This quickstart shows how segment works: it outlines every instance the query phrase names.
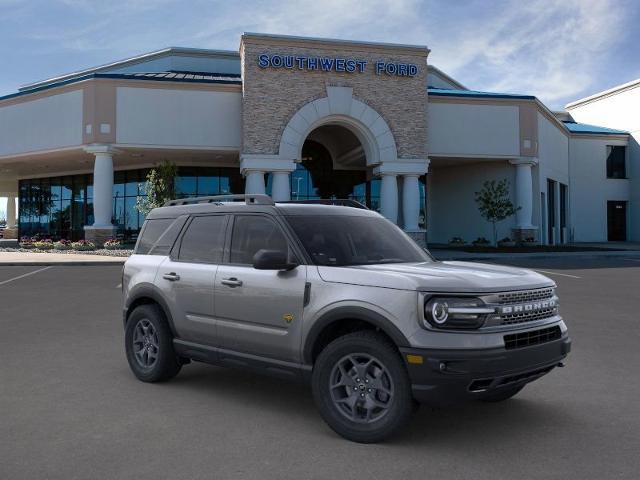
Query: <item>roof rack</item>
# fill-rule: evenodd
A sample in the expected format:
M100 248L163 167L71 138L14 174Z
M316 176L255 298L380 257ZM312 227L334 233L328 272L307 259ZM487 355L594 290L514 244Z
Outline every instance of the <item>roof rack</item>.
M310 200L294 200L278 202L276 203L293 204L317 204L328 205L343 206L362 209L370 209L362 203L351 199L312 199Z
M274 205L273 200L268 195L260 194L231 194L227 195L208 196L184 198L167 201L163 206L175 206L208 203L212 203L222 205L223 203L244 200L247 205Z

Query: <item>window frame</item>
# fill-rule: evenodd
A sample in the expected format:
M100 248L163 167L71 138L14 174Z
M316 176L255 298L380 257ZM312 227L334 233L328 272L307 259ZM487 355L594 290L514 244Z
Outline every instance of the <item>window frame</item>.
M228 233L230 221L229 219L231 215L225 212L215 212L211 213L189 215L189 217L183 226L181 231L170 252L169 256L172 262L186 264L217 265L222 264L224 259L227 246ZM222 247L222 254L221 261L217 263L216 262L184 260L179 258L184 237L189 230L189 228L195 219L199 217L214 217L212 216L225 217Z
M277 216L259 212L234 212L229 216L231 217L228 222L222 264L231 266L244 267L249 267L253 268L253 264L239 263L233 263L230 261L231 249L231 245L235 223L237 217L244 216L257 216L264 217L276 225L286 239L288 247L292 256L292 260L300 265L308 263L305 255L303 255L297 237L289 230L289 226Z
M629 175L628 154L628 149L626 145L611 145L606 145L605 168L605 178L608 180L628 180L629 178L628 173ZM609 175L609 158L614 147L622 148L624 150L623 161L623 166L624 170L623 172L623 176L618 177ZM612 167L612 174L614 169Z

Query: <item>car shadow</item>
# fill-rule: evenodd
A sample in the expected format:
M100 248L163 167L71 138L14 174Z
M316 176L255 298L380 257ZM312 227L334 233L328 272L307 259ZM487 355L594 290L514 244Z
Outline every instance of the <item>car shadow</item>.
M423 405L413 416L408 426L383 444L389 446L411 444L414 448L418 444L456 449L465 447L475 449L492 448L515 441L524 443L529 435L550 433L577 421L567 406L545 401L535 401L528 397L526 388L519 396L501 403L470 402L449 407L436 408ZM246 371L195 364L187 366L178 376L166 385L187 391L189 395L210 395L237 408L240 404L247 409L247 415L254 415L257 409L276 417L281 415L289 424L293 422L304 428L317 430L316 434L339 438L328 426L324 425L314 404L310 387L302 383L297 383Z

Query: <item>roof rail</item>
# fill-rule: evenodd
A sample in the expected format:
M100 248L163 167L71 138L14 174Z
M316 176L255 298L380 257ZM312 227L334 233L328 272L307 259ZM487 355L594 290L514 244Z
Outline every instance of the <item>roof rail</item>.
M230 194L228 195L220 195L212 196L194 197L170 200L166 202L163 206L176 206L194 204L207 203L222 204L226 202L230 202L244 200L247 205L274 205L273 200L268 195L260 194Z
M357 201L350 199L311 199L309 200L293 200L278 202L276 203L295 204L317 204L328 205L343 206L362 209L369 209L367 206Z

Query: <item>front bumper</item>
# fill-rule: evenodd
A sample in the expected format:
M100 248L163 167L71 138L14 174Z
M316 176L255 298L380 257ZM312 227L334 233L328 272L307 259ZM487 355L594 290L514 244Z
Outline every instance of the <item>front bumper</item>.
M484 395L495 392L500 389L523 385L539 378L558 366L571 350L571 341L566 333L560 338L550 342L527 347L508 350L504 348L476 349L428 349L404 348L400 349L409 373L414 398L419 402L438 406L461 402L466 400L479 399Z

